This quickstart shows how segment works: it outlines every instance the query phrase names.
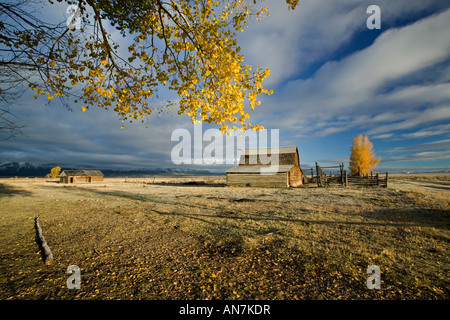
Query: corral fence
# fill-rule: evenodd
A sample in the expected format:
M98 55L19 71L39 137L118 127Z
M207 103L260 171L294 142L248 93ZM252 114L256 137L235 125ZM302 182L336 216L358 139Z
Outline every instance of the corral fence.
M388 172L386 172L385 177L380 176L380 174L371 172L370 175L357 175L345 177L347 181L345 185L367 187L373 186L388 187Z
M345 187L351 186L362 187L369 187L373 186L388 187L388 171L384 178L378 173L371 173L367 175L363 175L359 174L350 176L344 168L344 164L333 166L320 166L316 161L315 171L314 168L310 168L310 174L307 169L304 174L305 175L304 179L305 183L317 183L318 187L340 186Z

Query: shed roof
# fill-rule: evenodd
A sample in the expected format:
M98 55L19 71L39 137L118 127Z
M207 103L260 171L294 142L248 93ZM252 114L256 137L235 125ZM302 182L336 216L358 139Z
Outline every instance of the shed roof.
M61 176L103 176L103 173L99 170L63 170L60 175Z
M289 147L269 148L265 148L245 149L243 150L242 155L246 155L265 154L284 154L288 153L288 154L292 153L296 153L297 149L297 147L295 146L291 146Z

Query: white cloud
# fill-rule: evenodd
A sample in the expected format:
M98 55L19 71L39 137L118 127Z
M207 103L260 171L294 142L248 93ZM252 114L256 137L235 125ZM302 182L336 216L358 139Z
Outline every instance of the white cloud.
M345 43L349 42L354 34L358 25L365 19L365 7L356 1L341 1L337 3L324 0L304 0L296 10L288 10L287 5L276 3L269 4L270 17L264 19L260 22L252 24L248 31L238 37L247 61L252 65L266 67L271 70L271 75L265 80L264 84L269 87L273 87L292 76L307 69L310 65L323 60Z
M411 161L429 161L445 159L449 159L450 157L450 150L445 150L447 151L430 151L417 153L413 154L397 156L396 157L386 158L381 161L384 163L396 162Z
M450 105L442 105L444 106L431 107L421 112L417 111L414 116L408 117L404 120L399 122L382 125L376 127L369 131L370 134L377 134L394 131L409 129L414 128L418 126L438 121L444 121L450 119Z
M382 134L374 136L372 136L372 139L388 139L393 137L395 135L392 133L388 133L386 134Z
M396 153L400 152L421 151L437 150L444 149L449 149L450 151L450 139L444 139L446 140L431 141L433 142L424 143L419 145L415 145L406 147L399 147L389 150L388 152Z
M431 68L449 58L450 46L450 9L442 13L421 20L405 27L386 31L370 46L341 60L326 63L311 78L292 81L274 98L268 98L263 101L265 111L258 114L263 117L267 114L271 116L271 125L313 131L320 127L315 123L326 122L331 128L330 133L335 132L335 123L339 117L348 119L341 121L339 127L369 126L370 133L375 134L387 133L391 130L410 129L423 124L450 118L450 111L446 102L450 103L449 84L443 83L406 84L409 77ZM402 87L394 87L399 82Z
M287 80L308 70L312 65L326 61L353 40L355 34L366 31L366 20L369 15L365 12L368 6L374 4L372 0L342 0L338 1L322 0L302 0L295 11L289 11L284 3L262 3L269 6L270 17L264 19L260 22L251 24L249 30L237 36L247 60L251 65L267 67L271 70L271 74L265 82L266 86L273 87ZM437 12L447 6L440 0L430 0L426 2L418 0L397 0L380 3L382 14L382 27L418 14L418 13ZM382 59L386 52L381 53L377 60Z
M404 138L422 138L450 133L450 124L446 125L442 125L434 126L419 130L414 132L407 133L400 135Z

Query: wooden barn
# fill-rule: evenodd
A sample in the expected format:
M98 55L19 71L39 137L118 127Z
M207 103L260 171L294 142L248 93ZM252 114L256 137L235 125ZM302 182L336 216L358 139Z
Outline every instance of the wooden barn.
M60 175L60 183L85 183L102 182L104 177L103 173L99 170L63 170Z
M298 151L297 147L281 147L277 149L245 149L241 155L239 165L226 171L227 177L227 185L232 186L279 187L297 187L303 184L303 173L300 166ZM278 156L278 166L271 166L271 163L265 165L271 158Z

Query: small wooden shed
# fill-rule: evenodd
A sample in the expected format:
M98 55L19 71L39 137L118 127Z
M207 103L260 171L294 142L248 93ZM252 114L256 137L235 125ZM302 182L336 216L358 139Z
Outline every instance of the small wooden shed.
M85 183L102 182L104 177L103 173L99 170L63 170L60 175L60 183Z
M239 165L226 171L227 177L227 185L232 186L245 186L268 187L297 187L303 184L303 173L300 166L298 151L297 146L291 147L282 147L271 149L245 149L241 155ZM273 159L273 157L278 157L278 165L274 165L274 162L267 164L268 160Z

